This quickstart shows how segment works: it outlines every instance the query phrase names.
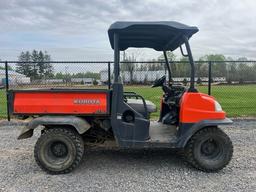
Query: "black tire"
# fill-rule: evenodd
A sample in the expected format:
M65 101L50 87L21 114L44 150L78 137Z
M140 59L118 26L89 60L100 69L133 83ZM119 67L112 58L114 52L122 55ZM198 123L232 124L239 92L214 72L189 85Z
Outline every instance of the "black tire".
M194 167L200 170L207 172L215 172L220 170L224 168L230 161L232 157L233 153L233 146L231 141L229 137L220 129L216 127L208 127L201 130L194 134L187 144L185 150L186 158L189 163Z
M84 144L83 140L79 134L74 130L70 128L62 128L56 127L58 128L52 128L44 131L36 143L34 150L34 156L37 164L45 171L50 174L61 174L68 173L78 166L82 159L84 152Z

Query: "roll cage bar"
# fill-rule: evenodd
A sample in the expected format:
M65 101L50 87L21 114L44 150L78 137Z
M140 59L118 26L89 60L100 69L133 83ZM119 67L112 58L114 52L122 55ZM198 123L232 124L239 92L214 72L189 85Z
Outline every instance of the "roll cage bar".
M110 26L110 28L108 31L111 45L114 50L114 83L120 82L119 75L120 77L120 50L124 50L130 47L143 47L152 48L158 51L163 51L165 62L169 75L169 83L171 79L171 70L166 52L167 51L172 51L179 47L183 56L188 57L191 68L190 81L190 86L188 90L190 92L198 92L195 88L195 66L192 54L189 43L189 38L199 30L195 27L190 27L186 25L175 22L116 22ZM184 54L182 47L183 44L185 44L187 54ZM151 29L149 33L149 28Z
M165 60L165 64L167 68L169 79L168 78L168 83L169 85L172 77L171 70L168 59L166 52L167 51L163 51L164 56Z

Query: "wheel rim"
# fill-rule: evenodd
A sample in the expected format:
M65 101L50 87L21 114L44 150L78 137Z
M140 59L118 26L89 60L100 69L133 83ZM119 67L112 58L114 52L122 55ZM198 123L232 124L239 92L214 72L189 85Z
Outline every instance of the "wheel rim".
M53 142L50 147L50 148L52 155L54 155L56 158L60 157L58 158L63 158L67 156L68 152L68 148L67 148L66 144L60 141L56 141L58 142Z
M212 139L208 139L203 142L202 141L201 148L201 152L202 156L206 158L207 159L216 159L220 157L223 152L222 147L219 141L217 140Z
M65 169L65 168L70 166L71 163L72 165L73 160L72 155L75 151L74 150L69 147L71 147L64 138L62 139L58 139L57 138L50 140L46 141L45 145L42 147L41 156L42 160L47 166L48 167L53 170Z

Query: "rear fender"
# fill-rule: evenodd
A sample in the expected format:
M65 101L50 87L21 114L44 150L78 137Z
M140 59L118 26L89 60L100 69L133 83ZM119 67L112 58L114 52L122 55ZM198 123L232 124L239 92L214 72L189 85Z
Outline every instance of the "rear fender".
M178 134L179 138L177 143L177 147L180 148L184 148L191 137L197 132L202 129L206 127L215 127L219 125L233 124L232 123L233 121L228 118L226 118L222 120L204 120L197 123L189 123L181 124L179 127Z
M79 117L73 116L43 116L34 119L27 124L22 130L19 136L18 135L18 139L23 139L31 137L33 134L34 129L38 127L40 125L46 126L49 125L67 125L71 126L75 128L79 134L82 134L86 132L91 126L85 119Z

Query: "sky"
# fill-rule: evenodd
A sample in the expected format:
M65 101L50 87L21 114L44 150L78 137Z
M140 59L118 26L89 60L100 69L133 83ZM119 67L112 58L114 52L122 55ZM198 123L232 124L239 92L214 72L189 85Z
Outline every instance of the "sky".
M169 20L181 22L199 28L199 32L192 37L190 41L194 58L197 59L201 56L207 54L222 54L236 58L241 57L246 57L250 59L256 59L256 0L181 0L177 1L165 0L60 0L0 0L0 60L16 60L21 51L33 50L34 49L48 51L52 57L52 60L91 60L96 61L109 60L113 60L113 52L110 46L107 34L107 30L112 23L116 21L156 21ZM135 53L140 60L146 60L158 57L162 53L146 49L139 50L131 49L126 53L131 54ZM175 54L180 54L175 50Z

